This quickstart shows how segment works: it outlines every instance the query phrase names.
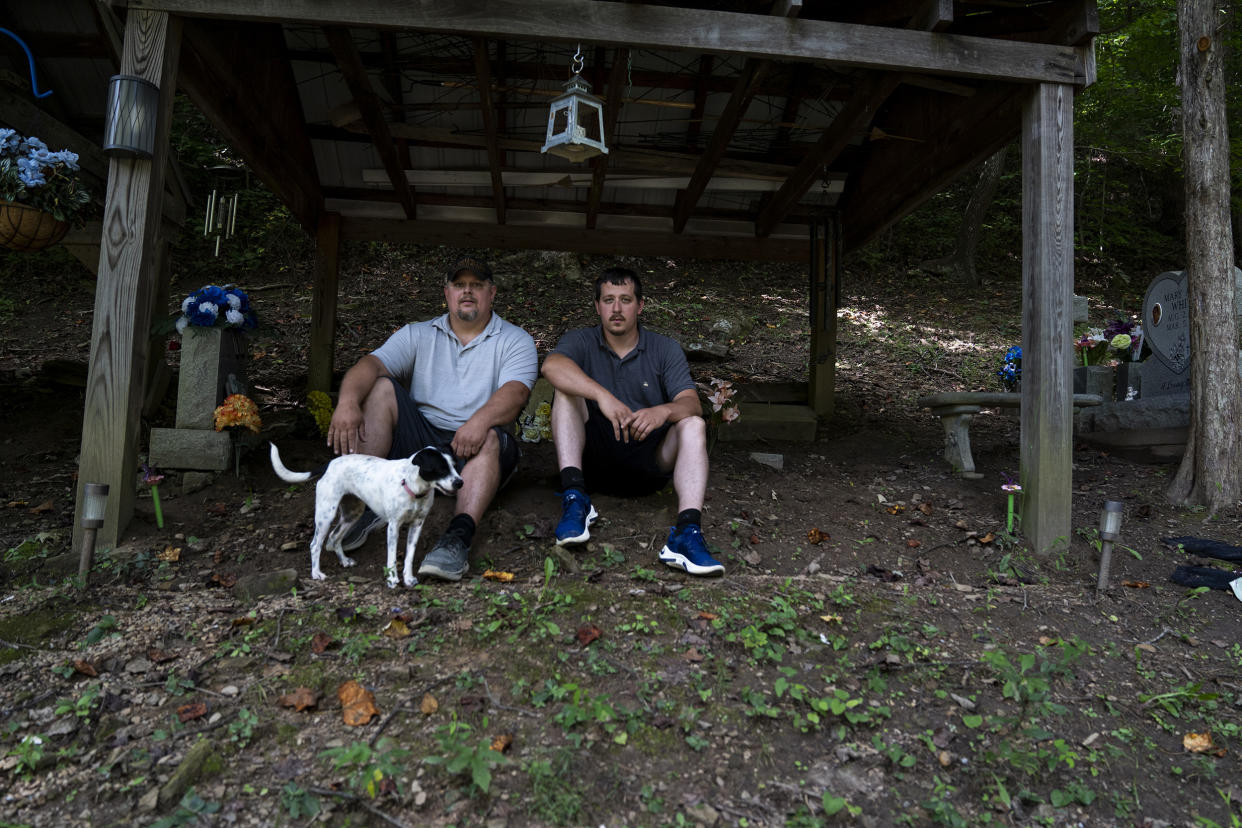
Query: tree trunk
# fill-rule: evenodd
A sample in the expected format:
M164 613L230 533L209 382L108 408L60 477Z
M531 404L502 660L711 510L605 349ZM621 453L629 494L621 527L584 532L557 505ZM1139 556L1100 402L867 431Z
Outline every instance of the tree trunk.
M982 280L977 273L975 259L984 217L993 199L999 183L1007 150L1005 146L981 164L979 176L966 208L954 251L947 256L922 263L922 268L933 272L956 275L971 286L982 286Z
M1230 178L1223 67L1225 46L1220 24L1227 9L1218 14L1216 0L1178 0L1181 49L1180 78L1182 93L1186 201L1187 265L1191 334L1191 386L1190 427L1185 454L1166 495L1174 504L1206 506L1210 514L1235 507L1242 493L1242 442L1237 425L1242 419L1242 383L1240 379L1229 189Z

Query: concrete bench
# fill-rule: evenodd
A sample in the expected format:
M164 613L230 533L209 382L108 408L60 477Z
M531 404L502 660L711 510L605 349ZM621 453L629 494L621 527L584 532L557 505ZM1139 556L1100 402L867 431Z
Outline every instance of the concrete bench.
M1016 408L1020 406L1021 394L1017 392L947 392L918 398L917 403L920 408L930 408L935 415L940 417L945 431L945 458L964 478L979 478L983 476L976 472L970 445L969 429L972 418L983 408L1009 407ZM1102 405L1103 397L1093 394L1073 394L1073 404L1075 408Z

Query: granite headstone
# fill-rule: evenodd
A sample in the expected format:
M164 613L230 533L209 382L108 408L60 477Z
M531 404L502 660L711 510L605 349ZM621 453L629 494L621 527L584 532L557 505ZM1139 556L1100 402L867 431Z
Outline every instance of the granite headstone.
M1149 285L1144 301L1142 321L1145 339L1153 355L1142 364L1142 396L1146 398L1190 393L1190 333L1186 271L1169 271L1159 275Z

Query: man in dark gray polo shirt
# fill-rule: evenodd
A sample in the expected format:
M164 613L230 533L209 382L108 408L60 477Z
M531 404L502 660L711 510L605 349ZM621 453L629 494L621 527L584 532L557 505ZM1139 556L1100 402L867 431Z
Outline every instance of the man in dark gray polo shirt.
M567 332L546 359L541 372L556 389L552 410L552 431L561 472L563 516L556 529L557 545L586 542L590 524L599 516L589 500L588 490L621 495L643 495L662 489L671 477L679 500L679 515L658 558L667 564L695 575L722 575L724 567L709 554L699 526L708 476L706 429L699 400L683 351L674 340L646 330L638 324L644 304L640 279L632 270L612 267L595 280L595 307L602 325Z
M456 581L468 571L468 554L476 525L498 489L516 468L519 451L509 428L525 405L537 375L538 359L533 339L524 330L502 319L491 311L497 288L487 263L466 257L448 271L444 291L449 313L428 321L406 325L350 369L342 380L338 402L327 432L328 445L338 454L355 453L402 459L431 444L452 451L464 482L457 495L456 512L446 532L422 561L418 575ZM368 511L342 543L346 551L362 545L368 533L382 521Z

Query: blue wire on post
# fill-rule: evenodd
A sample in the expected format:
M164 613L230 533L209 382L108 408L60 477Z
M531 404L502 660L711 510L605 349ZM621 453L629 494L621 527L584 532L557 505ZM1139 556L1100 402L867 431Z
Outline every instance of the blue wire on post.
M33 95L37 100L48 96L52 94L52 90L48 90L41 93L38 91L35 67L33 56L29 48L23 40L16 34L9 30L4 28L0 28L0 32L13 38L23 49L28 59L32 90Z

